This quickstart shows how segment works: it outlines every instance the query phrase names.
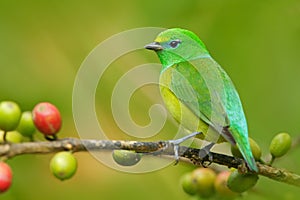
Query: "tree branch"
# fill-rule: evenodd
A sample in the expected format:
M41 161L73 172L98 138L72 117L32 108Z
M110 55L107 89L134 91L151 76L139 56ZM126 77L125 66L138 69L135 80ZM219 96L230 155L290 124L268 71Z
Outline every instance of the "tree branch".
M8 159L19 155L28 154L45 154L68 150L73 152L88 151L100 151L122 149L135 151L139 153L146 153L154 155L163 155L170 156L174 155L174 148L173 144L167 141L149 142L128 141L112 140L82 140L75 138L66 138L61 140L40 142L27 142L14 144L12 143L4 143L0 144L0 156L5 159ZM284 169L280 169L260 163L258 163L259 174L274 180L300 187L300 177L299 175L288 171ZM211 152L212 162L218 164L239 169L240 173L247 173L248 170L243 159L237 158L230 156ZM200 150L198 149L183 146L179 146L179 156L187 159L197 165L201 165L206 162L211 162L208 156L201 158L199 156Z

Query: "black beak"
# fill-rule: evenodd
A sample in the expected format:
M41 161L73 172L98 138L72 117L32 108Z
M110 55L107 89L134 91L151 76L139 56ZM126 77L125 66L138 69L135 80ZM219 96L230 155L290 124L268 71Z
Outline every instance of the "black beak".
M151 50L158 51L163 50L163 48L160 44L159 42L155 42L151 43L145 46L146 49Z

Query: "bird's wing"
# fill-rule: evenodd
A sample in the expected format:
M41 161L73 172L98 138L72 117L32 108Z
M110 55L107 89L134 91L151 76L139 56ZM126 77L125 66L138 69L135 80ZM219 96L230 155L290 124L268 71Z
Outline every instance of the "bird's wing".
M218 71L208 70L208 65L214 63L198 62L193 63L186 62L177 64L173 69L171 76L172 76L172 80L170 85L170 89L182 103L188 107L193 113L203 121L216 130L228 140L232 143L235 143L234 139L229 135L224 132L224 128L229 126L230 124L223 101L223 87L222 80Z
M186 106L198 117L202 120L209 125L213 125L212 124L209 118L210 113L209 115L208 109L210 106L210 101L207 97L207 95L198 93L191 84L187 78L176 70L172 70L172 81L170 85L170 89L179 100ZM201 104L199 104L199 97L201 100Z

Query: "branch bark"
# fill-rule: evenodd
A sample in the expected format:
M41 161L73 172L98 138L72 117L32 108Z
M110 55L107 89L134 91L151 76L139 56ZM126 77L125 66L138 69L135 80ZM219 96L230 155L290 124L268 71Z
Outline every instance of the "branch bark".
M50 141L36 142L27 142L14 144L12 143L4 143L0 144L0 157L7 159L20 155L27 154L42 154L53 153L61 151L70 151L74 152L87 151L105 151L121 149L126 150L132 150L141 153L146 153L154 155L174 156L174 145L168 141L148 142L131 141L111 140L82 140L75 138L64 138L64 139L48 142ZM209 159L209 155L203 158L199 158L200 149L192 148L183 146L179 146L179 156L187 159L197 165L202 165L206 162L211 162L229 167L237 168L242 173L247 173L248 170L243 159L237 158L230 156L211 152L212 160ZM280 169L260 163L257 163L259 171L258 174L277 181L300 187L300 175L291 172L284 169Z

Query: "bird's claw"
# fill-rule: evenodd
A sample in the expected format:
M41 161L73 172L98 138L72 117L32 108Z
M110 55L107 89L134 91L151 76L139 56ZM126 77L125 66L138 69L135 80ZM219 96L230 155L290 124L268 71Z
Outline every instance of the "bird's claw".
M177 165L179 162L179 152L178 154L179 150L179 145L174 145L174 155L175 161L174 165Z
M169 140L169 143L172 144L173 144L174 148L174 155L175 161L174 165L177 165L179 161L179 145L185 141L193 137L194 137L199 134L202 134L202 132L196 132L192 133L188 135L178 139L174 140Z
M211 152L210 151L210 150L215 143L211 143L209 144L201 149L200 149L199 153L199 157L201 160L201 162L200 162L202 166L206 168L207 167L213 162L213 156ZM204 159L207 155L208 157L208 161L207 165L205 162L207 161L204 161Z

